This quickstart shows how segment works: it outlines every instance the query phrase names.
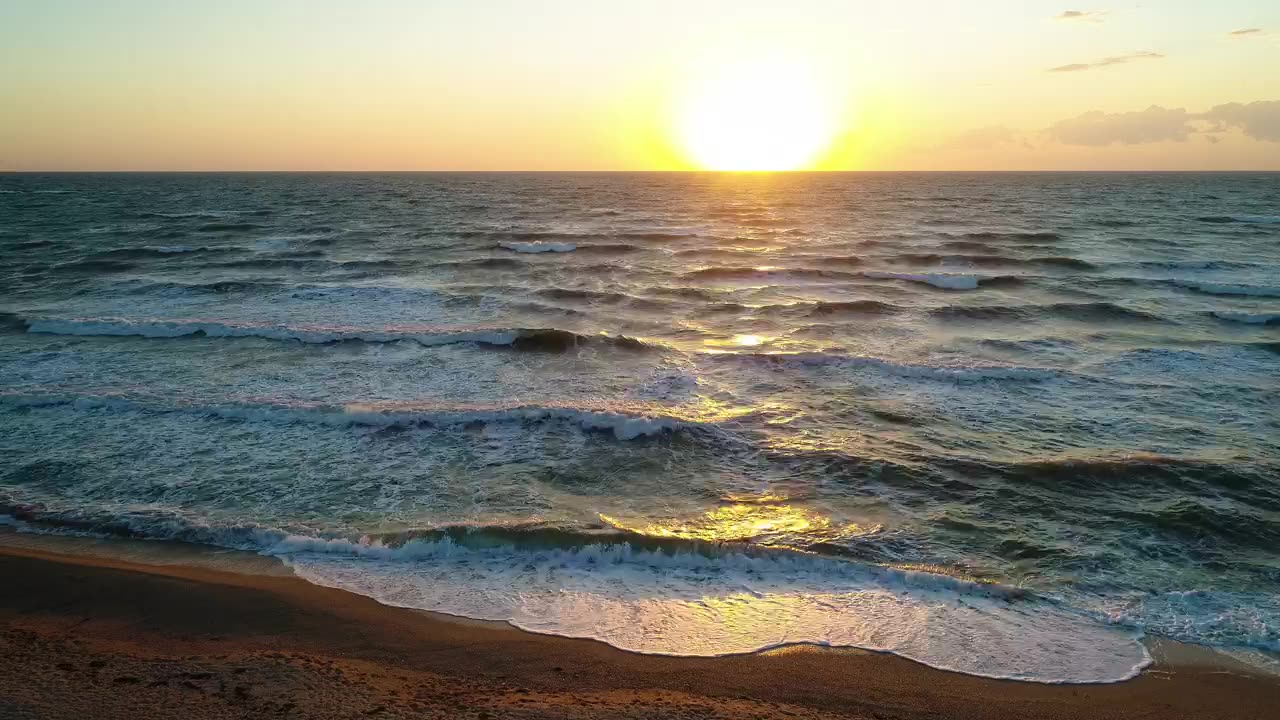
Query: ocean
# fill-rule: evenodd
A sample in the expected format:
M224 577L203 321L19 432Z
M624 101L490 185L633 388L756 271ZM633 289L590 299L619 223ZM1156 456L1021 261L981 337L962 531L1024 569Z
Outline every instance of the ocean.
M1264 664L1280 654L1280 173L827 174L539 173L238 174L0 174L0 521L21 531L178 540L279 556L299 577L401 606L508 623L535 632L589 638L643 654L720 655L805 643L873 649L968 674L1046 682L1109 682L1131 677L1151 661L1143 638L1162 637L1218 648Z

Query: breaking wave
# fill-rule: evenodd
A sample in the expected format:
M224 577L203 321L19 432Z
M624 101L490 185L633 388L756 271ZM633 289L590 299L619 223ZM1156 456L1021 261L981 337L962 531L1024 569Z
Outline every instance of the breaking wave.
M1151 662L1136 633L1065 605L1008 587L931 573L864 564L785 551L671 542L660 545L639 537L589 537L535 530L456 528L398 536L346 538L297 535L262 526L219 527L171 517L134 517L113 523L131 535L179 539L244 549L280 558L306 581L364 595L389 605L506 623L531 632L597 640L628 651L679 656L718 656L748 653L794 644L854 647L897 654L938 668L989 677L1056 683L1112 682L1130 678ZM25 511L20 529L40 531L39 512ZM73 531L94 532L94 523L81 518Z

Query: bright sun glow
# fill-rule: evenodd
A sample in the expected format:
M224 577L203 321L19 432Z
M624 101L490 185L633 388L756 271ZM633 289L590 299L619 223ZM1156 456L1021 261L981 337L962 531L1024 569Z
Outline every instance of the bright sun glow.
M793 170L808 167L831 142L835 124L832 111L811 69L802 63L782 58L759 58L751 61L720 66L695 78L680 104L677 129L683 148L693 162L704 169L748 171Z

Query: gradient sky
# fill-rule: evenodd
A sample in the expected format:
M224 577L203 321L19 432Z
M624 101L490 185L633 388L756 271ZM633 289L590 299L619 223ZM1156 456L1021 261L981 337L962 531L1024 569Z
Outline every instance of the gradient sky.
M278 1L4 0L0 10L0 170L684 169L693 166L673 127L674 108L699 68L777 56L795 60L811 71L838 121L836 137L813 165L819 169L884 170L1013 169L1280 169L1280 2L1239 0L1122 2L790 0L782 3L741 0L457 0ZM771 87L762 83L757 102L770 103Z

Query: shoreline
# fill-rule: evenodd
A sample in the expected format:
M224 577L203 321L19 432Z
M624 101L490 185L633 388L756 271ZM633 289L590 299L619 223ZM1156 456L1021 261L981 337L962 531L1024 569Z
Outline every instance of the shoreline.
M934 669L897 656L861 650L800 645L752 655L699 658L634 654L594 641L535 634L506 625L382 605L367 597L306 583L276 560L223 551L146 544L130 556L129 542L28 536L4 532L0 547L0 649L0 717L183 717L188 719L255 716L338 717L612 718L616 717L1099 718L1143 717L1264 718L1280 707L1280 679L1206 650L1169 642L1155 642L1156 661L1134 679L1113 684L1057 685L990 679Z

